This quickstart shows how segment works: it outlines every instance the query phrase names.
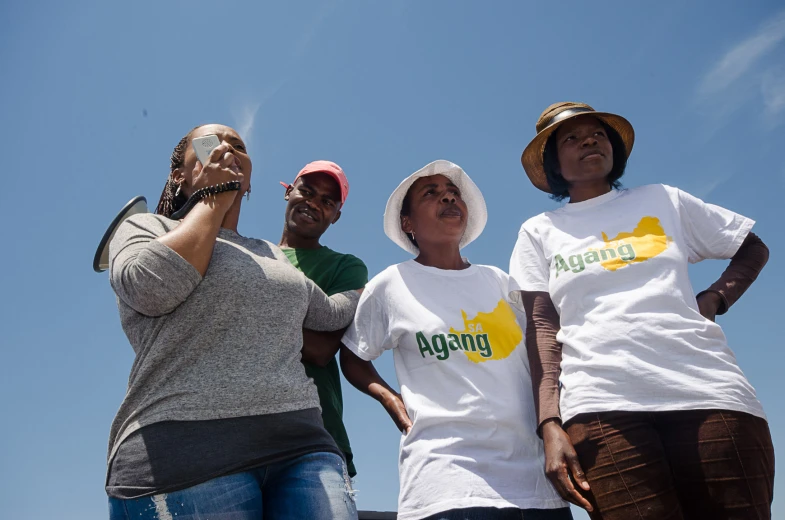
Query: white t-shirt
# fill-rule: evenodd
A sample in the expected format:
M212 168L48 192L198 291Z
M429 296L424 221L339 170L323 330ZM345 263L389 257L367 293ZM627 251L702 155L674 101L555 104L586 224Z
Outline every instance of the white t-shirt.
M474 265L464 270L442 270L410 261L389 267L370 281L363 292L354 321L342 342L363 360L372 360L392 348L402 397L414 426L401 440L399 461L400 483L398 519L413 520L455 508L482 507L554 508L567 507L545 477L542 443L537 436L532 392L524 341L522 309L514 309L507 300L511 290L509 275L494 267Z
M563 344L560 408L563 422L581 413L608 411L665 411L703 409L723 409L744 412L766 418L754 390L739 367L720 326L700 315L688 273L688 264L707 259L727 259L733 257L755 222L718 206L708 204L676 188L663 185L650 185L611 193L535 216L523 224L511 259L510 274L524 291L548 291L561 318L557 340Z

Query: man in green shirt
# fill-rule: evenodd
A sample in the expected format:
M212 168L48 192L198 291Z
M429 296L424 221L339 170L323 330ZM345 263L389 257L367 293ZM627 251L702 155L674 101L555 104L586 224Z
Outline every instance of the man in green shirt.
M368 280L368 272L364 263L355 256L339 253L320 244L321 237L329 226L337 222L349 191L349 184L343 171L337 164L327 161L315 161L305 166L299 173L292 184L281 183L286 189L284 198L287 202L284 229L279 245L292 264L312 280L328 295L363 288ZM343 405L339 367L334 355L339 351L344 330L332 332L319 332L303 329L302 359L307 375L313 379L318 389L324 425L346 457L349 475L356 475L349 439L342 419Z

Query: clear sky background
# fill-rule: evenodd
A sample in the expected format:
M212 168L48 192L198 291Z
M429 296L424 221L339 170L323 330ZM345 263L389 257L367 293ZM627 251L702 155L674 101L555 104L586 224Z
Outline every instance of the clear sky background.
M541 111L554 101L575 100L626 116L636 128L637 141L623 181L627 187L664 182L758 220L755 230L769 246L772 258L758 281L720 323L767 412L776 449L785 446L782 316L785 261L782 194L785 187L785 12L779 1L612 2L392 1L294 2L59 2L5 0L0 5L0 129L2 180L0 214L5 225L0 257L0 396L0 500L3 518L99 519L107 516L104 482L108 427L123 397L133 353L122 331L108 277L90 269L95 248L110 218L132 197L141 193L154 207L166 179L171 149L192 126L213 121L233 125L246 139L254 162L252 198L242 207L241 234L278 241L283 223L283 190L277 181L290 181L305 162L328 158L344 166L352 187L341 221L324 235L327 246L362 257L372 274L409 257L383 235L381 218L387 197L404 177L435 158L458 162L484 191L490 214L486 232L464 252L472 262L506 267L521 222L557 205L530 185L518 161ZM396 508L398 432L380 405L345 384L346 421L358 468L359 508L391 511ZM697 265L691 271L696 292L710 284L726 266L716 261ZM779 452L774 518L785 518L785 455ZM395 382L391 354L376 362L384 377Z

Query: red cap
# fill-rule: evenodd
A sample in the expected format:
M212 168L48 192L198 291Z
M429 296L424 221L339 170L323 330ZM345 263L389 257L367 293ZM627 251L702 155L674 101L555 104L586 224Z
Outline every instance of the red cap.
M341 197L341 204L343 205L348 196L349 190L349 184L344 172L336 163L324 160L319 160L307 164L297 175L293 183L302 176L313 173L319 172L328 174L337 181L340 187ZM288 189L292 185L281 182L281 185Z

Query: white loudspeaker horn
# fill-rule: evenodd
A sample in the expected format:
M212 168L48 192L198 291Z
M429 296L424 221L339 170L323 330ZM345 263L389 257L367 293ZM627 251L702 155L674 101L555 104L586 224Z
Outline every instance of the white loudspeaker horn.
M117 229L123 221L136 214L149 212L145 196L137 196L126 204L113 220L104 234L97 248L93 263L93 269L97 272L102 272L108 269L109 265L109 245Z

